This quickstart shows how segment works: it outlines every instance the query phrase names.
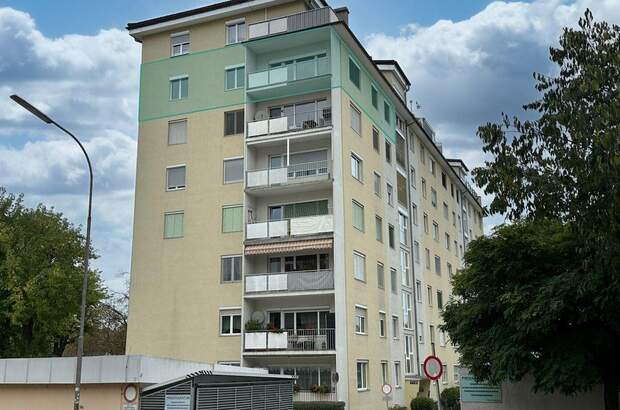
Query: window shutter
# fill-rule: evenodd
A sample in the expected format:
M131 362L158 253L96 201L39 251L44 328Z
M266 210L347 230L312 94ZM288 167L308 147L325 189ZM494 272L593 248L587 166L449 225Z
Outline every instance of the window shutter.
M238 232L242 231L242 226L243 220L242 216L243 208L242 206L237 206L235 207L231 207L223 208L223 232Z
M178 144L182 144L187 142L187 120L180 121L175 121L169 122L168 139L168 144L171 145Z
M185 180L186 174L186 167L168 168L168 189L178 188L182 188L186 186Z

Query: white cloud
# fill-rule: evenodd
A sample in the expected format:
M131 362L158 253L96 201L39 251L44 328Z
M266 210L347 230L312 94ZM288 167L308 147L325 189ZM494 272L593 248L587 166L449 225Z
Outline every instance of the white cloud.
M0 47L2 54L0 61L0 185L15 193L22 192L28 205L44 204L62 212L77 225L85 225L87 198L87 172L84 158L75 142L54 127L45 125L7 98L14 93L24 97L77 135L84 144L92 161L95 177L93 227L93 243L100 257L94 264L103 271L110 284L118 285L115 275L129 269L135 169L140 48L126 32L117 29L103 30L92 36L66 35L59 38L48 38L37 30L35 21L26 13L7 7L0 9Z
M422 107L418 114L429 119L448 157L461 157L471 167L480 166L483 160L480 141L475 134L478 126L490 121L499 121L501 112L520 115L522 105L535 99L533 72L551 73L554 69L548 57L549 46L556 45L563 27L576 25L586 8L590 8L596 19L604 19L610 22L620 22L620 0L579 0L572 2L557 0L535 0L530 3L518 2L493 2L480 12L466 20L460 21L441 20L426 28L413 23L403 28L396 37L380 33L372 34L364 40L373 59L392 58L398 60L412 82L411 100L419 102Z

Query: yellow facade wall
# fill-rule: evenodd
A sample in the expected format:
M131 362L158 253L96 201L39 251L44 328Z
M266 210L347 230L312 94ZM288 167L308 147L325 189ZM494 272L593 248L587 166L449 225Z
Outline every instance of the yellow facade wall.
M0 388L0 410L64 410L73 408L74 390L74 385L56 385L52 384L44 385L20 385L2 384ZM122 406L122 384L82 384L80 405L85 410L120 410Z

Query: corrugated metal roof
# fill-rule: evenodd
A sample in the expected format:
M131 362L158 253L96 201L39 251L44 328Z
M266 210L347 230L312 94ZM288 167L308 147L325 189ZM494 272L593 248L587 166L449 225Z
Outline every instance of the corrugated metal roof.
M328 239L308 240L302 241L293 241L281 243L258 244L254 245L246 245L245 250L245 255L252 255L269 254L291 252L310 250L331 249L333 246L333 239Z

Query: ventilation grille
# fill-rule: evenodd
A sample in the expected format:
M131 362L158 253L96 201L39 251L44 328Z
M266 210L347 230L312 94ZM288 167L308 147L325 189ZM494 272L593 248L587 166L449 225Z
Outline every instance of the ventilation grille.
M275 385L264 385L232 387L203 387L198 389L196 410L292 410L292 386L289 384L277 384Z

